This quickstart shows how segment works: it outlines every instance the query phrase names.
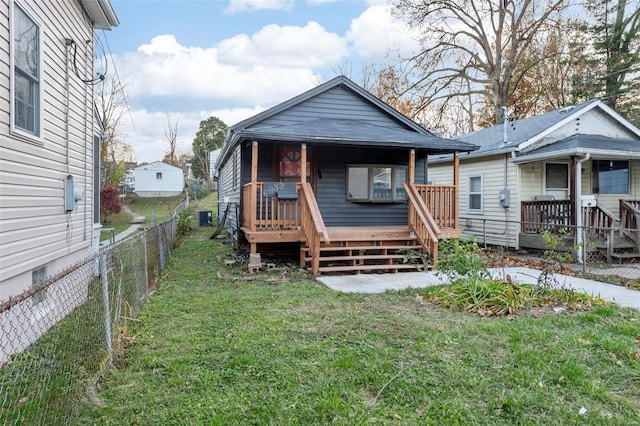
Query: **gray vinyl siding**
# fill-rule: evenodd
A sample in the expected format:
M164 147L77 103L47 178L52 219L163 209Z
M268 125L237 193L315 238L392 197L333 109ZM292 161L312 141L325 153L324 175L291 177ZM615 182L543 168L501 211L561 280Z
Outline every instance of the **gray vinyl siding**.
M278 114L260 122L259 126L285 125L303 122L319 118L332 118L362 120L369 121L379 125L394 128L407 128L389 115L346 88L342 87L336 87L294 106Z
M316 198L326 226L386 225L407 224L407 202L393 203L361 203L346 200L346 164L365 164L398 165L408 166L409 150L399 150L391 151L386 149L364 148L335 148L331 149L318 150L317 158L317 167L323 178L318 178Z
M240 203L243 183L241 177L241 152L240 147L237 147L227 161L220 171L220 175L218 179L218 219L221 219L228 206L229 212L226 220L225 227L232 235L236 236L240 226L241 214Z
M10 133L10 113L11 107L10 80L10 31L9 12L12 2L3 2L0 9L0 130L4 136L0 141L0 256L0 298L28 287L31 283L31 270L48 265L47 273L53 273L87 255L91 245L93 234L93 171L92 167L94 126L93 109L93 86L83 83L70 71L69 85L68 144L68 159L67 163L65 47L64 38L72 38L78 45L77 66L92 75L93 43L86 44L85 40L93 40L93 30L82 9L80 1L61 1L21 0L17 3L41 24L41 99L43 118L41 132L42 139L38 141ZM70 213L64 212L64 181L68 173L72 175L84 199L78 202L78 209ZM85 64L85 48L88 60Z

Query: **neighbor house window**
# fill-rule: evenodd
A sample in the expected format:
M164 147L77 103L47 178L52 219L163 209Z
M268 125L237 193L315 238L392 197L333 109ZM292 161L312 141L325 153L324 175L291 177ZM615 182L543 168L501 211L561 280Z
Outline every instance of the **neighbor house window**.
M592 160L592 193L597 194L629 194L629 161L599 160Z
M468 204L468 210L474 212L482 212L482 197L483 199L482 190L482 175L469 176Z
M12 63L13 67L12 90L13 99L12 110L12 126L15 131L31 136L41 137L41 114L40 110L41 104L41 71L40 60L41 54L40 50L41 28L29 14L14 1L13 6L13 26Z
M156 172L156 179L158 180L162 180L162 172Z
M347 200L358 202L400 202L406 200L406 193L403 187L403 183L407 181L407 166L383 165L349 165L347 168Z

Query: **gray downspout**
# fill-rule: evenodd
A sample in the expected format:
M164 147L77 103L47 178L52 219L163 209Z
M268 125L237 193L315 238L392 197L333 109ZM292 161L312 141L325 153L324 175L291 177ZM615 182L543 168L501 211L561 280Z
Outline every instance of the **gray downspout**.
M586 153L585 156L576 163L576 192L575 196L576 226L576 244L577 258L579 263L583 264L584 260L583 256L584 250L581 249L583 243L582 222L582 208L581 195L582 197L581 188L582 183L581 176L581 164L590 159L590 153Z

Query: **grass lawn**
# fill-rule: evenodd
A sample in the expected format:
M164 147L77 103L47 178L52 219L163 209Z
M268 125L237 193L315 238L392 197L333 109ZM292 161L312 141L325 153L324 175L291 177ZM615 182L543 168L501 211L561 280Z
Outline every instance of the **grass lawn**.
M185 199L183 194L175 197L157 198L142 198L134 197L132 202L125 203L130 209L139 215L145 217L145 222L139 226L151 226L152 222L152 215L155 214L157 219L156 223L162 223L171 217L175 208ZM107 216L107 221L103 223L104 228L114 228L116 235L131 227L132 216L123 210L117 214L111 214ZM106 232L102 232L101 240L107 240L110 235ZM213 197L213 193L208 195L203 202ZM201 204L200 199L197 204Z
M223 264L230 249L218 240L208 240L212 228L200 228L187 238L175 251L169 267L138 318L127 329L127 349L100 386L104 407L84 405L79 422L85 424L121 425L264 424L282 425L367 424L458 424L623 425L640 424L640 312L600 305L590 311L489 318L439 308L424 302L413 290L370 295L337 293L310 279L306 272L278 269L250 276L242 266Z

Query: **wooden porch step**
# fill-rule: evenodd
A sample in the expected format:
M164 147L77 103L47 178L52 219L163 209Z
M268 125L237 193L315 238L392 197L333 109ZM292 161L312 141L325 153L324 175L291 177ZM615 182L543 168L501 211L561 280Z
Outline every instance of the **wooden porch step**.
M381 249L390 250L403 250L410 249L419 250L421 246L413 244L409 244L405 245L369 245L347 246L321 246L320 249L321 252L339 251L356 250L383 250ZM307 247L301 247L301 251L307 253L310 249Z
M636 244L625 242L627 243L617 243L612 246L613 250L635 249L636 248ZM605 250L607 249L607 245L603 243L604 244L599 244L595 246L599 249Z
M399 270L413 270L417 271L425 269L425 265L411 264L399 264L387 265L373 264L371 265L364 264L360 265L336 266L322 266L318 269L320 273L327 272L348 272L371 271L389 270L395 272ZM426 267L430 268L431 266Z
M612 253L610 257L615 258L619 260L628 259L640 258L640 253L634 253Z
M391 255L368 255L364 255L344 256L324 256L320 257L320 262L335 262L340 261L363 260L397 260L407 258L407 256L395 254ZM305 261L309 262L313 259L310 257L305 257ZM414 255L409 258L415 259L419 259L419 256Z

